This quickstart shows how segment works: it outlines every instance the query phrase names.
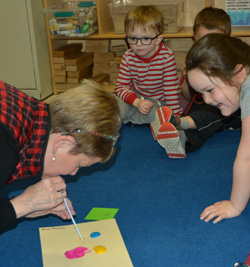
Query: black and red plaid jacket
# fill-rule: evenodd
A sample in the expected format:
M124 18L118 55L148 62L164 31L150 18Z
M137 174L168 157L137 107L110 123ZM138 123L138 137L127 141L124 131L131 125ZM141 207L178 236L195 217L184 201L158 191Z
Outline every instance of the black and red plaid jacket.
M50 117L48 104L39 101L33 98L28 96L21 91L10 85L0 80L0 124L5 127L16 141L19 153L19 161L13 174L11 179L7 182L9 183L17 179L24 178L41 176L42 172L43 172L44 156L46 150L50 128Z

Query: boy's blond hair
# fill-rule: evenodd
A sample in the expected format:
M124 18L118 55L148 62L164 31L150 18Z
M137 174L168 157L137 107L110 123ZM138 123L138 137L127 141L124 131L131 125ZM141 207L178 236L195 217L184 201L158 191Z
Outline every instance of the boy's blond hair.
M145 31L148 29L154 30L156 34L162 34L164 30L164 19L163 15L159 9L159 8L153 5L146 5L144 6L139 6L134 8L127 13L125 19L124 23L125 33L127 34L133 31L135 27L139 27L143 29Z
M210 30L214 30L216 29L221 31L226 34L230 35L231 33L231 20L229 15L222 9L218 8L213 8L212 6L203 9L198 13L195 19L193 29L194 34L196 34L200 26L202 26Z
M106 135L115 136L119 131L121 124L119 108L116 101L115 97L95 82L90 80L83 80L79 86L56 96L50 103L51 123L51 133L69 133L76 139L76 146L69 152L72 154L84 153L91 157L100 157L102 162L106 161L110 156L112 154L114 141L103 137L92 134L85 134L88 132L95 132ZM81 133L80 133L76 130L81 130Z

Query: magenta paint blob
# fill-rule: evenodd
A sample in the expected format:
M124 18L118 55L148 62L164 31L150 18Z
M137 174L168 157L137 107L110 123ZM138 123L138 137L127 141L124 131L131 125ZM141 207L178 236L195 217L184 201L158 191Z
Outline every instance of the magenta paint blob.
M83 257L86 253L90 253L92 251L85 247L78 247L76 248L75 248L71 250L65 252L65 257L66 255L67 259L73 259Z

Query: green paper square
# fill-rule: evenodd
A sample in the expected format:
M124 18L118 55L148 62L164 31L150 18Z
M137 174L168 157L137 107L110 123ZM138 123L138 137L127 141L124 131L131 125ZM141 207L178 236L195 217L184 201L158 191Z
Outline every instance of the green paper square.
M100 208L94 207L88 214L85 218L85 220L103 220L110 219L114 218L115 214L117 213L119 209L109 208Z

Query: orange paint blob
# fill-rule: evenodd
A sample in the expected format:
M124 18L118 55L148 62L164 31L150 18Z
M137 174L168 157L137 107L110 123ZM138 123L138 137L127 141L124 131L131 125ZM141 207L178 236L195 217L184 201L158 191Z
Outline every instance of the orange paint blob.
M103 246L97 246L92 249L98 254L101 254L106 252L108 250Z

